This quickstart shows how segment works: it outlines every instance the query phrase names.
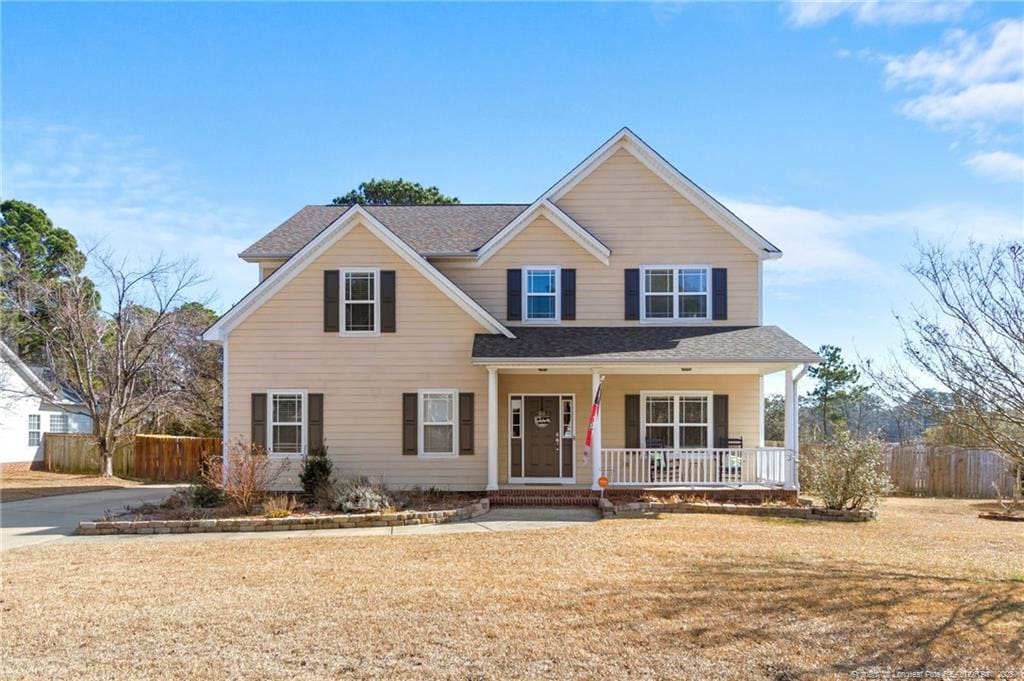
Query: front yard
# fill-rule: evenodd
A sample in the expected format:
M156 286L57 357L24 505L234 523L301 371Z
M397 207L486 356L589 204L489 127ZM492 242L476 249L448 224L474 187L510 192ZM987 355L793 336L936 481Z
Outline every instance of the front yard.
M975 502L895 499L885 502L878 522L845 524L702 515L668 515L653 519L608 520L564 529L526 532L375 537L237 538L221 541L146 539L51 545L3 553L2 630L4 678L419 678L730 678L739 679L860 678L872 668L1024 672L1024 534L1018 524L979 520Z

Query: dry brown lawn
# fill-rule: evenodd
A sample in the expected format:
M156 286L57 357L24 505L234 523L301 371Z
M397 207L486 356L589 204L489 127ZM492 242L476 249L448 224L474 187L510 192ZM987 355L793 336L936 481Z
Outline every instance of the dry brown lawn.
M63 474L40 471L5 471L0 476L0 501L5 502L35 498L106 490L138 485L138 482L116 478L106 478L96 475Z
M109 543L52 544L2 553L2 676L6 678L268 678L397 678L766 679L859 678L871 668L957 672L1001 671L1024 679L1024 528L1019 524L979 520L972 502L894 499L884 505L879 522L852 524L691 515L604 521L561 529L510 533L175 542L155 538Z

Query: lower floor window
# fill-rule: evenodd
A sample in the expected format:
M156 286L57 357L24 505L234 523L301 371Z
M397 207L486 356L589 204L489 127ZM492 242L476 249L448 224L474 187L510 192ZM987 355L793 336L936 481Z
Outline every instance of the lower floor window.
M424 390L419 392L420 455L437 457L456 456L458 450L456 425L457 415L458 391L446 389L442 390Z
M49 418L49 431L56 433L67 433L69 430L68 414L51 414Z
M704 448L708 447L711 419L710 420L709 396L703 395L668 394L652 394L643 396L643 406L641 411L643 416L644 448Z
M41 417L37 414L30 414L28 417L28 446L39 446L41 439Z
M292 392L271 392L270 397L271 404L269 424L270 431L269 436L271 454L302 454L304 450L304 432L305 424L304 393Z

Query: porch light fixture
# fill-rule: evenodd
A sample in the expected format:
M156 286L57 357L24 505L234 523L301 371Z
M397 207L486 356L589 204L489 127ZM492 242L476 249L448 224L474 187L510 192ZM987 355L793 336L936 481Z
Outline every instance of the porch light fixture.
M692 371L692 367L682 367L681 366L680 371L684 372L688 372Z
M538 368L538 371L541 372L546 372L549 370L546 368Z

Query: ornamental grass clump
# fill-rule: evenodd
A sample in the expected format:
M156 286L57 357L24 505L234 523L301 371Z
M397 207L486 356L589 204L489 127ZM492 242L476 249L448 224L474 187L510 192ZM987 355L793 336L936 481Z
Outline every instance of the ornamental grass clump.
M821 497L827 509L858 509L875 507L879 499L892 492L892 484L885 466L881 442L876 438L854 439L847 430L836 432L825 444L815 448L804 464L807 469L809 491Z
M344 480L337 484L335 491L335 509L347 512L358 512L367 513L387 510L395 507L395 502L383 484L373 482L364 476Z
M264 516L268 518L282 518L291 516L299 506L296 500L292 495L274 495L268 497L263 503Z

